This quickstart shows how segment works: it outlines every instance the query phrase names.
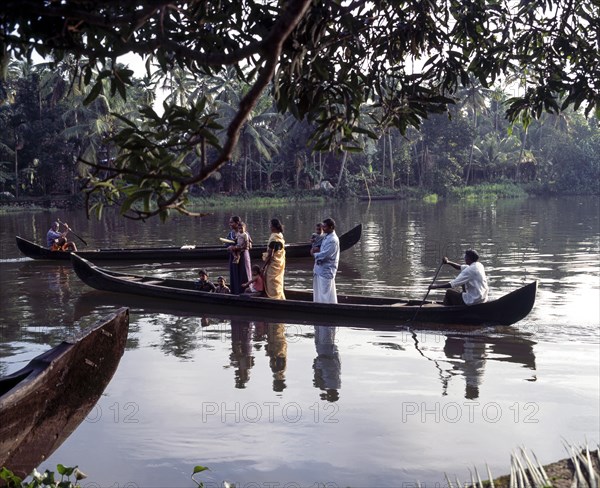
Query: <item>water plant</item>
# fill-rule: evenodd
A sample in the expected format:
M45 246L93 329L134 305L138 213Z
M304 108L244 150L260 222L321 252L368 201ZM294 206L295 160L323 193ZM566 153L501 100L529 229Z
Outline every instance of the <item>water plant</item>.
M445 477L449 488L460 488L464 486L471 488L539 488L567 486L571 488L598 488L600 477L598 470L600 463L600 448L591 453L588 447L576 447L563 440L563 444L569 456L567 460L557 462L544 467L532 450L531 457L523 446L511 454L510 474L494 479L489 467L486 463L488 480L482 480L476 466L472 472L469 468L470 478L469 482L463 484L456 476L453 483L445 472Z
M88 476L79 470L77 466L73 467L67 467L61 464L57 464L57 471L60 476L60 480L57 480L53 471L47 470L43 473L38 472L35 468L30 475L31 481L25 481L4 466L0 471L0 479L5 483L8 488L36 488L40 487L55 488L81 488L80 481ZM70 480L72 475L74 478L74 482Z

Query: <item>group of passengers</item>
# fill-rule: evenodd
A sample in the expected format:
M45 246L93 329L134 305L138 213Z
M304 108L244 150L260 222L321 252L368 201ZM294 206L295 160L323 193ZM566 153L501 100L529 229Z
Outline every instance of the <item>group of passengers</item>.
M266 251L262 255L262 266L251 264L250 251L252 247L252 241L245 224L238 216L232 216L229 220L230 231L226 240L228 244L230 283L228 287L223 276L218 276L216 285L210 281L206 270L202 269L198 271L199 278L195 283L195 288L201 291L229 294L240 294L277 299L285 299L284 280L286 260L285 243L282 223L276 217L270 220L270 233ZM335 281L339 260L340 248L339 239L335 231L335 220L328 218L317 224L315 231L312 235L310 254L314 257L313 280L313 301L323 303L337 303L337 295ZM447 288L444 305L473 305L486 302L488 298L488 287L486 274L477 252L473 250L466 250L464 258L465 264L461 265L443 258L442 264L447 264L460 271L459 275L454 280L441 284L432 283L428 289ZM47 247L54 251L77 251L75 244L65 239L70 229L67 224L58 221L53 223L47 234ZM60 232L61 223L65 229ZM455 287L463 287L460 292Z

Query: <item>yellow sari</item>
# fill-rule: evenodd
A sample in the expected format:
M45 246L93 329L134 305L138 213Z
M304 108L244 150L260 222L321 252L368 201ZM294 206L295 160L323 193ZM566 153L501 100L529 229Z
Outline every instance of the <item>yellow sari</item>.
M264 286L267 297L277 299L285 299L284 288L284 275L286 259L285 258L285 241L282 233L272 233L269 238L267 245L267 252L263 254L263 260L266 261L264 272ZM282 249L276 251L268 246L273 242L281 243Z

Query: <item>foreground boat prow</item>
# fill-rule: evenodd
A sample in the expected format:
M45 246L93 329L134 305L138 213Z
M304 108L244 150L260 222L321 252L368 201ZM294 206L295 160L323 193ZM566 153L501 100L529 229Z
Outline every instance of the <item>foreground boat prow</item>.
M12 374L0 379L0 467L6 467L22 478L26 476L62 444L65 440L85 418L99 399L115 372L125 349L129 322L129 309L124 308L83 331L78 338L65 342L34 358L27 366Z

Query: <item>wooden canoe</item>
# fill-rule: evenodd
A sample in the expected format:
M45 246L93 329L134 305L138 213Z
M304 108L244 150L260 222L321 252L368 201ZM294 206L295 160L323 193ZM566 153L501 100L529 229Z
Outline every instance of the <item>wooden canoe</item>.
M413 321L435 324L464 325L511 325L524 318L531 310L535 301L537 282L533 282L496 300L472 306L447 306L434 302L426 302L415 316L421 300L403 300L395 298L345 295L338 295L338 304L313 303L311 291L285 289L287 300L250 297L242 295L226 295L202 292L194 289L193 281L139 276L116 272L101 268L73 253L71 257L75 271L83 282L96 289L119 293L144 296L154 300L161 299L181 302L195 309L199 315L220 311L231 314L235 313L247 316L266 316L273 319L294 320L318 323L325 322L338 325L385 325L398 326Z
M78 254L85 259L93 261L139 261L172 262L196 260L228 260L228 252L225 245L219 246L200 246L192 248L171 247L149 248L113 248L79 251ZM53 251L18 236L16 236L17 246L23 255L34 259L45 260L70 260L70 252ZM360 239L362 231L362 225L360 224L349 231L339 236L341 251L345 251L355 245ZM292 243L286 244L286 258L310 257L310 242L304 243ZM250 252L252 258L256 259L261 257L266 250L266 245L254 245Z
M129 322L129 310L124 308L83 331L78 338L60 344L30 361L23 369L0 379L0 467L6 467L21 477L25 477L45 459L56 450L84 419L95 405L115 372L125 348Z

